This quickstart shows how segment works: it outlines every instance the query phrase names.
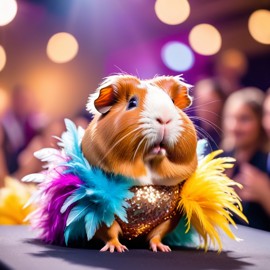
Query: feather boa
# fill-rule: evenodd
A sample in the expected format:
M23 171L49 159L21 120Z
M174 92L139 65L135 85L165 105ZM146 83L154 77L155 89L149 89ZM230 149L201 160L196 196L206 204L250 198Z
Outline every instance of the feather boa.
M202 238L203 242L202 245L206 251L210 244L217 245L220 252L222 248L222 243L218 229L223 230L229 237L235 240L239 240L232 232L229 226L229 223L236 227L236 225L232 217L232 213L238 216L245 221L248 222L242 211L242 206L239 198L234 189L234 186L242 188L240 184L228 178L224 172L226 169L233 167L234 158L224 157L215 158L223 152L222 150L218 150L209 154L200 161L197 169L193 175L185 181L181 193L181 199L178 206L179 210L186 216L186 233L190 230L191 224Z
M48 243L63 244L64 241L67 246L70 241L87 238L89 240L92 238L96 231L103 222L110 227L116 216L127 223L125 208L129 207L126 200L132 197L132 193L129 190L133 184L133 180L119 175L109 175L97 168L92 168L84 157L81 150L80 145L83 133L83 129L80 128L76 129L75 125L69 120L65 120L67 130L59 140L59 145L63 150L58 150L50 148L43 149L35 153L35 156L41 160L47 162L46 167L48 169L40 174L34 174L24 177L23 182L35 181L40 183L39 190L27 204L38 203L38 208L28 218L31 222L33 226L41 231L41 238Z
M81 142L84 132L82 128L77 129L72 121L65 119L66 129L59 141L60 150L45 148L35 153L36 157L46 163L44 172L26 176L22 181L39 183L39 189L27 204L38 203L38 208L28 217L34 227L41 231L40 237L48 243L63 244L69 245L73 241L86 239L90 241L102 223L109 227L114 221L116 216L127 223L126 209L130 206L125 202L133 196L129 189L134 185L134 180L119 175L107 174L98 168L93 168L84 157L81 148ZM231 217L231 212L246 220L245 216L241 212L241 203L233 188L237 183L225 176L224 170L232 166L233 158L215 158L223 151L217 151L204 157L204 153L207 141L201 139L198 143L197 153L199 161L197 170L184 184L180 196L178 209L184 216L176 230L166 237L168 243L174 245L190 245L194 234L193 226L204 242L203 243L206 250L210 243L217 243L221 251L222 245L218 231L219 227L230 237L237 240L229 228L229 223L235 224Z

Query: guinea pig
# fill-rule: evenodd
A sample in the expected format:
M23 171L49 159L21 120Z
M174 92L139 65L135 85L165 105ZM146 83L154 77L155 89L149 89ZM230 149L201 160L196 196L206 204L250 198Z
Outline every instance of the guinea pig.
M175 191L197 168L197 157L196 153L197 139L195 127L184 111L192 102L189 92L189 86L183 82L180 76L166 76L156 77L150 80L142 80L130 75L114 75L105 79L96 92L90 96L87 106L88 110L94 114L94 118L87 128L82 139L82 151L89 164L100 168L107 173L120 174L134 179L137 192L141 193L140 187L150 188L156 191L159 187ZM145 236L149 242L152 250L170 251L170 248L162 243L162 238L175 227L180 218L179 214L170 218L163 218L150 228ZM118 241L120 236L125 237L124 225L116 220L110 228L104 225L97 231L96 236L103 240L106 244L100 251L115 250L122 252L128 249ZM130 221L130 226L141 226L141 224L134 224ZM135 220L128 213L128 220Z

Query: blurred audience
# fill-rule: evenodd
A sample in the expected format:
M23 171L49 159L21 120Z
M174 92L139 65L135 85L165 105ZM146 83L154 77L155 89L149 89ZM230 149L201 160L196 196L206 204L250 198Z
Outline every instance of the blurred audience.
M267 150L267 138L262 125L264 94L262 91L256 88L245 88L230 95L227 100L224 107L223 121L224 135L222 145L226 151L226 155L232 156L236 158L236 164L231 172L231 177L243 185L243 189L237 191L243 202L243 210L249 221L249 226L260 229L270 231L270 183L269 172L267 166L268 155Z
M24 208L24 206L34 192L35 188L34 184L27 184L17 181L28 174L39 172L43 169L40 161L34 157L33 153L43 148L53 147L57 148L58 141L55 137L60 137L65 129L64 120L63 118L57 120L53 119L43 119L35 117L35 111L27 106L31 106L30 100L27 100L24 91L20 89L23 93L16 90L14 98L17 96L18 100L13 100L13 105L17 107L20 100L24 105L17 110L17 108L11 107L3 117L0 117L1 121L0 132L0 217L0 225L23 225L29 223L25 219L34 209L31 207ZM83 115L79 115L73 119L75 124L85 128L89 122ZM17 162L15 167L8 166L8 162ZM17 145L11 144L13 139L17 140L21 143ZM37 125L40 120L43 120L41 125Z
M266 95L263 106L263 126L266 132L268 139L268 150L270 150L269 147L270 149L270 88L269 88L266 93ZM270 157L269 159L269 172L270 170Z
M33 155L34 152L42 148L49 147L57 147L57 140L52 136L56 136L60 137L65 128L63 119L50 119L39 112L38 105L31 92L25 87L21 85L17 85L11 93L10 104L0 115L0 187L4 187L4 180L5 176L10 175L18 179L20 179L27 174L33 173L42 170L42 165ZM82 113L73 119L76 124L85 128L89 122L89 121Z
M38 159L34 157L33 153L43 148L48 148L52 147L54 148L58 148L58 141L55 137L61 137L61 135L65 130L64 119L60 119L58 120L52 120L46 127L42 129L40 133L34 137L27 147L19 154L18 159L18 170L12 175L18 179L22 179L25 175L42 171L42 163ZM86 128L88 124L88 120L81 116L79 116L72 119L76 125L81 127Z
M18 169L14 172L13 176L18 179L22 179L25 175L38 172L42 170L42 163L38 159L34 157L33 153L43 148L52 147L57 148L57 140L52 136L60 137L64 129L64 124L63 120L55 120L47 124L46 128L42 129L31 141L28 145L18 156Z
M0 143L2 147L2 156L4 153L5 159L6 169L9 174L14 173L18 168L18 162L17 157L19 154L28 144L36 134L39 127L38 115L36 108L36 103L33 97L28 89L21 85L17 85L13 90L11 96L11 103L8 109L2 116L0 119Z
M6 162L6 158L5 154L3 150L4 136L3 132L0 128L0 188L4 186L4 179L8 174L8 172Z
M211 78L200 80L195 86L194 95L194 105L192 110L194 110L194 116L190 116L196 126L199 137L203 138L207 138L209 143L207 153L211 152L217 149L220 143L222 134L221 127L221 115L224 103L226 99L226 90L217 79Z
M248 61L246 56L243 52L236 49L228 49L219 54L219 56L215 64L215 72L217 77L221 83L225 86L226 94L227 95L242 88L243 88L241 81L243 77L246 73L248 68Z

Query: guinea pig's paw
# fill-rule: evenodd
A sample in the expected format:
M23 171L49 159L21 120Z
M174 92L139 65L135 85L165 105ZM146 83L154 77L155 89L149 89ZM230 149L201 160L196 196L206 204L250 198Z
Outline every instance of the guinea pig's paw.
M169 246L165 245L157 238L152 238L150 241L150 249L154 252L160 251L163 252L170 252L171 250Z
M116 251L121 253L129 250L128 249L128 248L120 243L118 239L113 239L109 241L108 241L104 247L100 250L101 252L110 251L112 254L116 249Z

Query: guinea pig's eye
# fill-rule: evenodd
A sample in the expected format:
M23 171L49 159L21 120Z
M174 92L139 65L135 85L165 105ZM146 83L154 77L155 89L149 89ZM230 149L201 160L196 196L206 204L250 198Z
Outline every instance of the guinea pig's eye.
M132 97L129 101L128 103L127 110L129 110L138 106L138 101L136 97Z

